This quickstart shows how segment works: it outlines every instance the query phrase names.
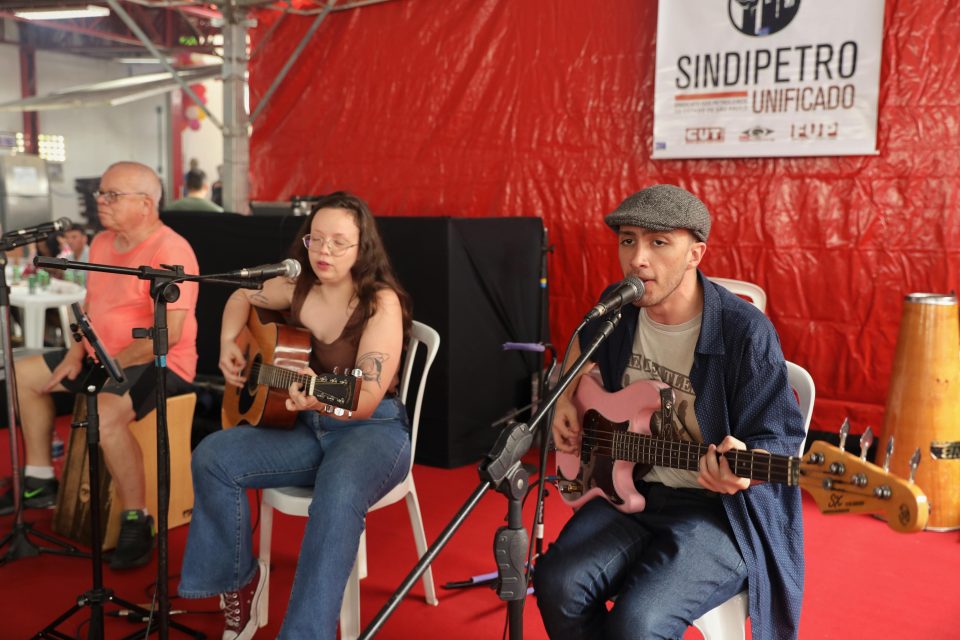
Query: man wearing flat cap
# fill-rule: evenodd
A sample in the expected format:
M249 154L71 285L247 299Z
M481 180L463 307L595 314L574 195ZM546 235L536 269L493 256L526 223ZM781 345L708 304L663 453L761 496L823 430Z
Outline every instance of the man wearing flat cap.
M655 439L708 445L697 466L667 455L655 459L662 465L633 468L635 495L625 504L595 498L582 504L538 563L534 576L538 605L550 638L680 638L692 621L743 591L748 591L753 639L796 638L803 585L803 536L799 489L781 483L752 481L734 474L724 453L734 450L760 450L782 455L796 455L805 435L798 404L789 385L779 338L763 312L707 279L697 268L706 252L712 217L702 200L678 186L658 184L631 195L604 219L616 236L623 274L643 280L643 295L622 309L622 319L592 356L603 390L617 395L604 397L609 406L640 406L640 390L669 386L674 396L672 412L661 412L658 400L652 424ZM583 431L574 402L577 386L594 384L580 376L559 399L552 428L557 451L579 454ZM589 322L567 359L572 362L593 339L601 322ZM691 450L690 445L665 444L661 451ZM604 413L603 402L589 407Z

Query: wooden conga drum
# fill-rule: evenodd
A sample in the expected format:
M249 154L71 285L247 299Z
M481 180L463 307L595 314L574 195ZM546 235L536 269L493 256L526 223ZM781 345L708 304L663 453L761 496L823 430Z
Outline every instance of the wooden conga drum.
M925 492L931 507L927 530L946 531L960 528L960 460L933 459L930 452L931 441L960 441L960 320L956 295L913 293L905 297L885 415L882 436L877 449L877 464L883 464L888 437L894 436L895 449L890 465L890 472L905 479L909 474L909 461L915 450L920 448L921 460L916 475L916 483Z

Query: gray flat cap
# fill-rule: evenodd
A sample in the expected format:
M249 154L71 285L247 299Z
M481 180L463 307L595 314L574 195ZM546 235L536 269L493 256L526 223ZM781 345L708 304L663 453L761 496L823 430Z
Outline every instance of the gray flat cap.
M654 231L669 231L680 228L689 229L699 241L706 242L709 235L711 224L710 214L703 202L690 192L677 186L665 184L657 184L642 190L628 197L611 213L605 217L605 222L615 231L619 231L620 225L635 226Z

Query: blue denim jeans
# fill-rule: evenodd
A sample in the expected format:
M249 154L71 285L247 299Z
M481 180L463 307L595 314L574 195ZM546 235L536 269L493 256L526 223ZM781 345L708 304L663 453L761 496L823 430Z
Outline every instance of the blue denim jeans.
M691 621L746 588L747 570L732 534L718 494L692 489L673 489L656 483L643 486L647 501L644 512L625 515L600 498L584 504L565 526L557 539L535 565L534 580L537 601L546 630L551 638L573 639L586 638L681 638ZM608 613L607 602L616 597L613 607Z
M405 477L410 461L410 435L406 411L398 398L385 398L367 420L338 421L313 411L301 412L293 430L281 430L244 426L217 432L205 438L193 453L192 463L195 503L183 563L178 594L187 598L202 598L240 589L252 579L258 565L253 554L249 504L246 489L285 486L313 486L314 492L287 611L280 634L281 638L335 638L343 592L355 558L367 509Z

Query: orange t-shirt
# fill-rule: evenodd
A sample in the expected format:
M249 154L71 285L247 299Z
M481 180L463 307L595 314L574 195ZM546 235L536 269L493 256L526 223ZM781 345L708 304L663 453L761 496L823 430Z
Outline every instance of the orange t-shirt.
M151 328L154 323L154 305L150 293L150 280L144 280L135 276L95 271L88 271L86 309L97 334L108 353L113 356L133 342L132 328ZM89 262L134 269L144 266L160 269L162 265L182 265L186 274L197 274L198 268L197 259L189 243L169 227L163 225L137 246L127 252L119 252L114 248L115 232L107 230L100 232L94 239L90 247ZM198 289L197 282L179 283L180 295L178 301L167 304L167 310L186 310L187 314L179 340L170 346L166 365L180 377L189 382L195 378L197 359L196 341L197 333L196 309ZM86 344L89 353L93 349Z

